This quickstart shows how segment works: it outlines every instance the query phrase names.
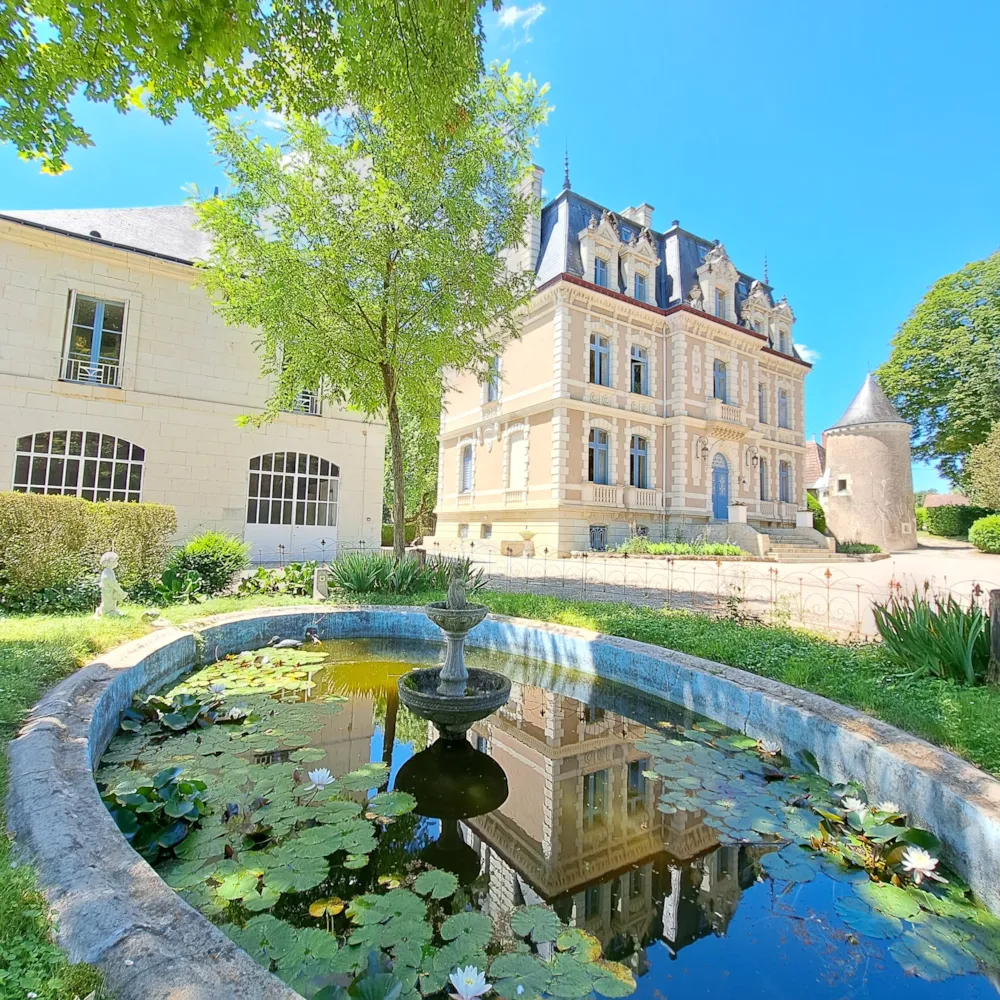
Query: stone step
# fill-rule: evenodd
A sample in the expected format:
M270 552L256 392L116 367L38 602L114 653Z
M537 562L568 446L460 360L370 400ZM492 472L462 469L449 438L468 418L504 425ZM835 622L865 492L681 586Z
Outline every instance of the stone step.
M770 550L766 558L770 561L791 564L819 564L848 562L852 559L848 554L827 552L826 554L817 551L816 555L792 554Z

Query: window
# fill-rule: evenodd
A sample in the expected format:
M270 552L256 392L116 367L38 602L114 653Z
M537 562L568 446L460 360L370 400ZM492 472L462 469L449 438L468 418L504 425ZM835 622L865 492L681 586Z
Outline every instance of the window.
M649 768L649 759L644 759L628 763L627 788L627 810L630 815L644 811L646 806L646 780L642 772Z
M58 430L19 437L15 445L13 491L25 493L56 494L81 497L93 501L117 501L138 502L141 498L141 486L144 457L144 449L125 440L97 432Z
M302 390L297 395L288 410L288 412L298 413L306 415L320 415L321 411L321 402L317 393L311 390Z
M727 371L725 363L719 359L715 359L713 367L714 379L713 383L714 387L714 397L724 402L727 400Z
M789 339L787 330L783 329L779 331L779 351L785 354L789 354Z
M631 349L630 366L630 391L635 394L648 395L648 361L647 352L642 348L633 345Z
M715 288L715 313L716 317L723 319L727 318L726 303L726 294L722 289Z
M791 502L791 470L790 463L782 460L779 464L779 501L787 503Z
M766 384L762 382L758 384L758 418L761 423L767 423L767 395Z
M644 871L640 868L634 868L630 870L628 877L628 894L631 899L635 899L639 897L643 894L644 882Z
M790 429L789 412L789 402L787 390L783 389L778 389L778 426L786 429Z
M610 357L609 342L607 338L593 333L590 338L589 355L589 379L592 384L610 386Z
M492 535L492 525L484 523L480 527L480 538L486 540L491 539Z
M583 779L583 825L585 829L602 824L605 820L607 813L607 785L608 771L605 769L585 775Z
M637 273L634 279L634 296L638 301L647 302L647 291L646 293L647 284L646 275Z
M837 481L837 494L846 494L848 491L848 482L846 478L839 478Z
M606 485L608 481L608 436L604 430L595 428L590 431L588 450L588 478L592 483Z
M486 737L477 734L476 739L476 747L477 751L484 754L488 754L489 743Z
M339 467L325 459L305 453L289 452L259 455L250 460L247 517L247 524L337 526L339 492Z
M469 534L469 526L466 522L458 525L458 535L459 539L467 539Z
M67 381L91 383L114 386L120 385L121 354L124 328L125 303L100 300L74 293L71 302L71 318L62 378Z
M601 888L599 884L585 889L584 894L584 919L589 920L600 915L601 907Z
M500 374L500 362L498 356L494 356L490 362L488 375L486 385L486 403L496 402L499 396Z
M462 447L460 455L460 493L468 493L472 491L473 469L473 452L471 443Z
M604 287L608 287L608 261L600 257L595 257L594 268L594 282L599 286Z
M583 707L583 720L585 724L592 725L596 724L602 721L605 716L605 712L603 708L588 704Z
M760 499L765 500L769 499L768 494L768 469L766 460L761 459L759 464L760 486Z
M630 485L637 488L647 489L647 442L644 437L632 434L630 448Z
M589 529L590 547L591 551L606 551L607 545L607 525L591 525Z

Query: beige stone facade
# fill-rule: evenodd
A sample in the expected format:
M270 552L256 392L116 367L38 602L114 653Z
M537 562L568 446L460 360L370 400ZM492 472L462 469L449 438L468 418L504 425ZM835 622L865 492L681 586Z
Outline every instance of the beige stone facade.
M793 528L805 497L804 378L809 369L792 348L793 315L784 300L774 303L768 286L737 271L721 246L697 239L674 225L663 235L648 230L649 205L617 216L565 190L535 221L527 242L538 274L537 292L522 322L521 335L500 357L492 384L482 385L469 375L456 376L447 395L441 424L437 529L434 539L443 549L473 541L475 549L517 554L525 550L560 555L618 544L634 532L656 540L701 536L731 539L754 551L758 531Z
M225 326L196 282L191 262L204 238L192 232L190 210L178 208L9 214L0 220L0 488L83 495L87 498L154 501L177 507L179 539L212 527L243 535L253 544L253 558L272 561L331 555L340 547L380 544L384 426L303 395L298 408L263 429L236 426L238 416L259 412L269 392L253 348L253 331Z

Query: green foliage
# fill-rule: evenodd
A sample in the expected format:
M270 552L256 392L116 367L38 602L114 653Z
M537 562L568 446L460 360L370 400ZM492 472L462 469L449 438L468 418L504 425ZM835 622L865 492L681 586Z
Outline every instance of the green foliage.
M926 519L927 531L932 535L948 537L965 537L975 521L992 513L986 509L970 505L944 505L936 507L927 508Z
M0 606L6 614L66 614L91 611L100 604L101 598L97 575L91 575L66 583L59 584L18 596L0 594Z
M355 594L388 593L404 595L427 589L432 585L432 570L426 566L422 566L416 557L408 556L398 559L387 554L369 552L365 553L351 553L335 560L330 569L330 583L339 588Z
M914 513L915 513L916 531L927 531L927 508L924 506L915 506Z
M164 570L159 579L151 582L152 598L157 604L164 606L176 603L189 604L197 603L203 598L202 589L202 578L196 570L181 570L169 568Z
M193 571L198 573L202 581L202 591L208 595L214 595L227 589L235 576L249 566L249 546L236 536L216 531L209 531L192 538L181 548L174 551L168 558L167 567L178 572Z
M807 492L807 508L813 515L813 526L816 530L825 535L827 531L826 515L824 510L818 499L811 493Z
M202 793L207 787L205 782L197 779L181 779L181 767L171 767L157 773L148 783L122 782L102 794L102 799L122 833L135 850L152 862L163 853L176 848L209 810Z
M242 598L260 595L275 594L310 597L313 591L313 577L318 564L314 561L291 563L282 568L270 569L260 566L250 575L241 579L237 589L237 596Z
M393 544L393 528L391 524L383 524L381 528L381 546L390 548ZM405 527L405 541L407 545L411 544L417 536L418 526L416 523L407 523ZM404 461L404 470L408 471L411 467L408 463ZM388 491L391 498L391 487L387 487Z
M1000 419L993 426L986 440L971 449L965 467L969 495L976 504L994 510L1000 511Z
M314 117L290 115L283 141L270 146L249 136L246 130L220 118L213 128L213 141L234 189L227 198L210 197L196 205L201 225L212 236L212 254L204 272L205 284L225 322L253 329L263 372L274 377L275 391L256 421L270 421L306 387L366 413L386 417L389 427L396 556L404 550L405 484L400 409L424 416L440 398L444 370L485 373L490 360L519 330L517 315L532 293L533 269L510 270L506 252L522 243L525 219L538 207L519 185L530 164L531 145L547 112L536 84L496 65L464 96L461 119L429 138L361 105L341 104L336 136Z
M174 693L169 698L154 694L144 698L136 695L131 706L124 711L120 727L123 732L136 733L141 731L145 723L154 723L164 730L176 732L196 726L203 727L213 724L217 717L216 710L220 703L218 698L201 699L189 693Z
M616 548L616 552L632 555L683 555L706 556L743 556L747 553L738 546L728 543L716 543L699 540L692 542L651 542L648 538L641 536L632 536Z
M968 538L970 543L983 552L994 554L1000 554L1000 514L994 514L976 520L969 529Z
M914 458L936 463L939 471L954 482L963 480L965 460L972 448L985 440L992 424L1000 418L1000 251L983 260L974 262L936 282L893 337L889 359L876 371L880 387L894 400L902 417L914 426Z
M439 452L438 437L441 408L441 394L428 391L426 399L418 400L419 410L412 405L405 406L399 413L403 464L403 482L406 543L410 544L416 537L430 530L433 524L433 512L436 502ZM391 453L391 442L387 437L383 487L383 506L387 523L383 525L382 546L391 546L393 541L391 521L393 504Z
M838 540L836 548L838 553L861 555L859 554L872 554L881 552L880 546L876 544L850 540L842 541Z
M96 503L73 497L0 491L0 607L30 608L34 600L43 605L59 605L59 595L77 597L72 589L96 573L99 555L111 549L119 553L118 581L126 588L160 573L170 537L177 525L174 508L156 504L108 502ZM49 599L33 598L46 590L51 591ZM70 598L63 602L71 607L76 601Z
M388 0L354 5L343 0L291 0L263 5L237 0L202 0L195 6L149 0L110 6L91 0L67 4L53 0L17 0L5 15L0 54L0 141L12 141L22 157L41 159L45 172L56 173L66 169L64 158L69 145L88 146L92 141L69 110L72 97L80 92L90 101L111 102L120 113L140 107L163 122L173 121L179 104L189 102L197 115L211 121L241 106L267 105L278 111L317 115L332 108L360 104L430 130L453 127L460 111L455 99L472 83L481 65L482 36L479 11L485 0L421 0L407 5L405 16Z
M913 595L895 594L887 602L873 604L873 613L886 655L898 666L911 672L913 676L933 676L971 685L985 677L990 647L990 622L982 608L975 604L965 609L949 594L946 598L929 598L915 590Z

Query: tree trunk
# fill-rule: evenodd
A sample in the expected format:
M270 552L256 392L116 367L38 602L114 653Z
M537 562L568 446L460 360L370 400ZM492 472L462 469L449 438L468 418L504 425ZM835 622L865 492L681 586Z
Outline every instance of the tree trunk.
M398 690L393 684L386 692L386 711L383 735L382 762L390 769L386 774L386 779L379 791L387 791L391 774L392 754L395 741L399 706Z
M387 415L390 438L390 473L393 495L392 513L393 533L393 551L395 558L400 559L405 555L405 524L404 479L401 433L395 387L395 374L388 365L382 365L383 380L387 403Z
M987 676L987 683L996 686L1000 686L1000 589L990 590L990 608L991 640L990 655Z

